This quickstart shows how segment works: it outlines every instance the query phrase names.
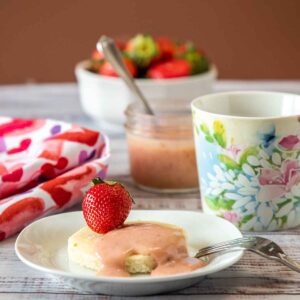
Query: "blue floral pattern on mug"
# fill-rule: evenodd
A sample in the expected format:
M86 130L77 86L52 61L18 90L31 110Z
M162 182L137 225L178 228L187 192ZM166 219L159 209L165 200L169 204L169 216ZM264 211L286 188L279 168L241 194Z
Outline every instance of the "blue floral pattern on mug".
M251 231L276 230L300 225L300 135L294 134L283 136L277 135L275 126L271 124L257 132L257 139L259 143L246 146L235 144L233 139L228 142L225 125L220 120L214 120L210 126L201 121L194 122L195 138L197 149L197 160L199 165L202 197L204 210L222 217L230 221L243 230Z

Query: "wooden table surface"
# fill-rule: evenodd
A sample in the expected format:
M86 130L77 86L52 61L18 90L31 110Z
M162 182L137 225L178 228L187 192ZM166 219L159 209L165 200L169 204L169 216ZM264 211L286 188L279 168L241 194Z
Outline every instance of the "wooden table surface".
M300 274L292 271L283 266L271 261L266 260L251 253L245 253L244 257L235 265L223 271L213 274L194 286L171 294L147 297L138 297L138 299L227 299L231 300L242 299L300 299ZM37 85L31 84L29 85L22 85L0 86L0 115L20 117L53 118L74 122L93 128L98 127L84 115L79 104L76 84L51 84ZM89 299L111 299L120 300L137 298L94 295L84 295L70 287L64 285L64 283L32 269L23 264L15 255L14 250L15 236L0 243L0 299L66 299L70 300ZM201 210L201 206L198 193L181 195L165 196L144 192L135 188L129 175L128 160L125 140L123 136L111 137L112 156L110 164L109 177L119 180L126 184L135 199L135 209L172 209ZM216 87L216 91L235 90L270 90L296 93L300 94L300 81L219 81ZM300 228L296 229L278 232L263 232L259 234L278 242L293 258L300 261Z

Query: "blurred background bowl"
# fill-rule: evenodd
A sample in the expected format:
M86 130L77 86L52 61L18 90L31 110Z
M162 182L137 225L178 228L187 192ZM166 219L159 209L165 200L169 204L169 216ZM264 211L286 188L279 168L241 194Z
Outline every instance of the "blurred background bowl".
M79 92L81 104L85 113L91 117L95 122L105 130L113 132L122 132L125 119L124 111L130 102L134 101L134 96L124 83L122 79L113 77L99 75L88 70L90 63L87 59L77 64L75 68L75 72L79 87ZM189 105L192 99L205 94L211 93L217 77L217 69L213 64L208 72L197 75L172 79L164 79L160 80L146 79L136 79L137 84L151 104L154 101L172 102L177 101Z

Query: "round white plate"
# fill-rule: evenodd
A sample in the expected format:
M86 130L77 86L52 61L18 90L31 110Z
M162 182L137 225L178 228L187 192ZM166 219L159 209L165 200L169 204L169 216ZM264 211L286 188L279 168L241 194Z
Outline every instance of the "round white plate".
M238 261L242 255L242 251L228 253L211 257L209 265L189 273L161 277L141 276L129 277L131 278L97 276L94 272L83 268L69 262L67 254L67 241L70 236L86 224L81 211L59 214L41 219L26 227L18 236L15 247L17 255L24 263L33 268L57 277L74 287L84 292L114 295L134 296L154 294L168 292L184 288L199 282L204 276L221 270L230 266ZM177 225L185 229L190 255L194 255L197 249L223 241L236 238L242 237L240 231L228 221L211 215L207 215L199 212L168 210L134 210L129 214L128 221L155 221Z

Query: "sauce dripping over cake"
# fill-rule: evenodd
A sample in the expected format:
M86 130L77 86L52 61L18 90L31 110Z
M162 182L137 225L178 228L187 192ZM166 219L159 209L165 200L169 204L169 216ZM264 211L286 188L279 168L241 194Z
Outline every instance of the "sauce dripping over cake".
M187 250L186 241L183 230L175 226L152 223L132 223L134 224L125 225L121 228L111 231L100 237L96 244L96 253L101 262L101 266L98 275L119 276L125 277L130 275L125 266L126 259L130 256L138 254L147 255L154 259L156 265L150 274L153 276L160 276L180 273L189 272L204 266L206 263L197 259L190 257Z

